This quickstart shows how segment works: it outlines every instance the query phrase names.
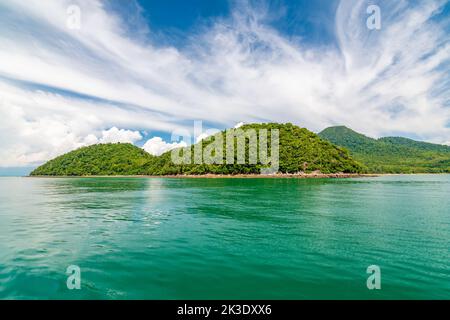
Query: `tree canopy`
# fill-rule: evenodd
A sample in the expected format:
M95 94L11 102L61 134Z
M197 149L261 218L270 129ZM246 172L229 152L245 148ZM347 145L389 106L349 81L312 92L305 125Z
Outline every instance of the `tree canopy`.
M370 172L377 173L450 173L450 147L448 146L417 141L401 137L386 137L378 139L374 139L361 134L343 126L326 128L318 135L332 143L342 147L348 149L353 158L367 166Z
M272 153L271 132L277 129L279 133L279 163L278 172L291 173L319 171L323 173L357 173L366 172L366 168L352 158L346 149L334 145L308 130L289 123L285 124L267 123L269 124L253 124L245 125L237 130L234 138L233 163L226 163L226 144L227 139L225 131L206 139L199 143L177 151L182 153L190 151L190 163L175 164L172 160L170 151L158 156L152 156L140 148L130 144L100 144L78 149L49 161L32 172L32 176L80 176L103 175L179 175L188 174L192 175L211 174L259 174L263 168L269 166L260 162L255 163L250 161L252 153L256 151L257 155L253 155L259 160L261 156L260 136L258 136L258 147L255 151L249 145L249 137L245 137L245 163L238 163L238 149L236 145L240 134L253 130L258 133L262 130L267 130L267 154L269 158ZM212 153L218 159L222 158L222 163L195 163L195 148L201 144L202 154L217 141L223 144L223 155Z

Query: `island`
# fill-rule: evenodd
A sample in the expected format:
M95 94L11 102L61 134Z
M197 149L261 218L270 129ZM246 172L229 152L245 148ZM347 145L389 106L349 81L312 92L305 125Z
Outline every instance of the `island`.
M228 165L224 159L223 163L198 163L194 160L195 150L201 144L202 150L211 146L218 137L226 141L226 131L185 148L191 158L189 163L175 164L172 160L170 151L158 156L151 155L142 149L129 143L99 144L80 148L51 160L35 169L30 175L35 176L147 176L170 177L269 177L330 178L351 177L387 173L450 173L450 147L397 137L374 139L365 136L343 126L328 128L317 134L293 124L265 123L267 124L247 124L240 128L244 132L248 130L277 130L279 134L277 171L271 174L261 175L264 164L250 162L252 152L246 144L244 164L236 161ZM238 160L237 148L234 148L234 159ZM272 153L270 142L266 153Z

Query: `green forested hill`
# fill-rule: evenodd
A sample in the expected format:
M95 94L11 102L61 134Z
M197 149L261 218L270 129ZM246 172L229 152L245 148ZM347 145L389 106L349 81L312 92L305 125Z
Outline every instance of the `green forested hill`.
M248 143L246 147L246 164L193 164L175 165L171 160L171 153L167 152L159 157L151 156L141 149L130 144L105 144L87 147L76 150L50 161L33 171L31 175L71 176L92 175L163 175L186 174L259 174L263 166L259 164L252 164L248 163L249 153ZM290 124L277 124L271 123L246 125L240 128L243 132L247 129L268 129L269 133L268 153L271 154L270 145L270 129L279 129L279 172L290 173L319 171L323 173L335 173L339 172L352 173L365 172L365 167L352 159L347 151L328 142L306 129ZM215 136L202 141L203 149L214 141ZM195 146L190 146L191 151L193 160ZM225 131L220 134L225 142Z
M291 124L280 124L270 123L268 124L256 124L244 125L241 130L255 129L257 132L261 129L266 129L270 132L273 129L278 129L280 137L279 146L279 172L286 173L308 172L319 171L323 173L335 173L339 172L352 173L364 172L365 168L351 158L346 150L335 146L319 137L315 134L308 130ZM169 174L205 174L209 173L218 174L245 174L260 173L261 168L266 167L259 164L255 165L249 164L235 164L231 165L223 164L219 165L195 164L176 166L172 164L169 152L146 164L146 171L150 174L162 175ZM271 152L270 145L270 135L269 133L268 152L270 156ZM207 139L203 142L204 148L211 142ZM247 144L246 153L246 160L249 158ZM221 134L224 141L226 140L224 131ZM192 157L194 153L194 145L191 148Z
M153 160L154 157L149 154L142 149L130 144L101 144L85 147L75 150L51 160L34 170L31 174L33 176L66 176L99 175L137 175L144 174L142 169L145 164Z
M387 137L378 139L374 139L361 134L343 126L327 128L319 134L322 138L342 147L348 149L353 157L368 167L370 172L379 173L439 173L450 172L450 147L446 146L417 141L400 137Z

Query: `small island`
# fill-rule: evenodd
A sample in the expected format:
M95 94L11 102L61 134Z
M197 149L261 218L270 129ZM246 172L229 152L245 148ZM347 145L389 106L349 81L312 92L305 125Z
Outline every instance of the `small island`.
M127 143L109 144L98 144L78 149L51 160L34 170L30 176L142 176L173 177L278 177L315 178L332 178L355 177L387 173L450 173L450 147L395 137L372 139L345 127L334 127L326 129L318 134L290 123L285 124L270 123L266 124L246 124L241 129L270 130L277 129L279 133L279 170L269 175L261 175L261 170L264 166L260 164L252 164L248 162L249 151L247 146L246 153L247 163L221 164L197 164L193 161L189 164L173 164L170 151L158 156L151 155L139 147ZM201 142L203 148L207 147L213 139L206 139ZM186 147L194 150L196 145ZM225 137L225 130L219 134ZM269 145L268 153L272 152Z

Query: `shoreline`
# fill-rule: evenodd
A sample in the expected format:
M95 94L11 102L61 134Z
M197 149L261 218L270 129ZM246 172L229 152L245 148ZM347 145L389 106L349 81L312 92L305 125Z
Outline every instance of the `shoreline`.
M97 175L75 176L25 176L28 178L159 178L182 179L199 179L203 178L212 179L240 179L238 178L247 179L270 179L279 178L302 179L321 179L325 178L329 179L346 178L378 177L381 174L361 174L333 173L329 174L317 173L305 173L301 174L274 174L270 175L256 174L240 174L232 175L214 174L192 175L162 175L158 176L152 175Z

